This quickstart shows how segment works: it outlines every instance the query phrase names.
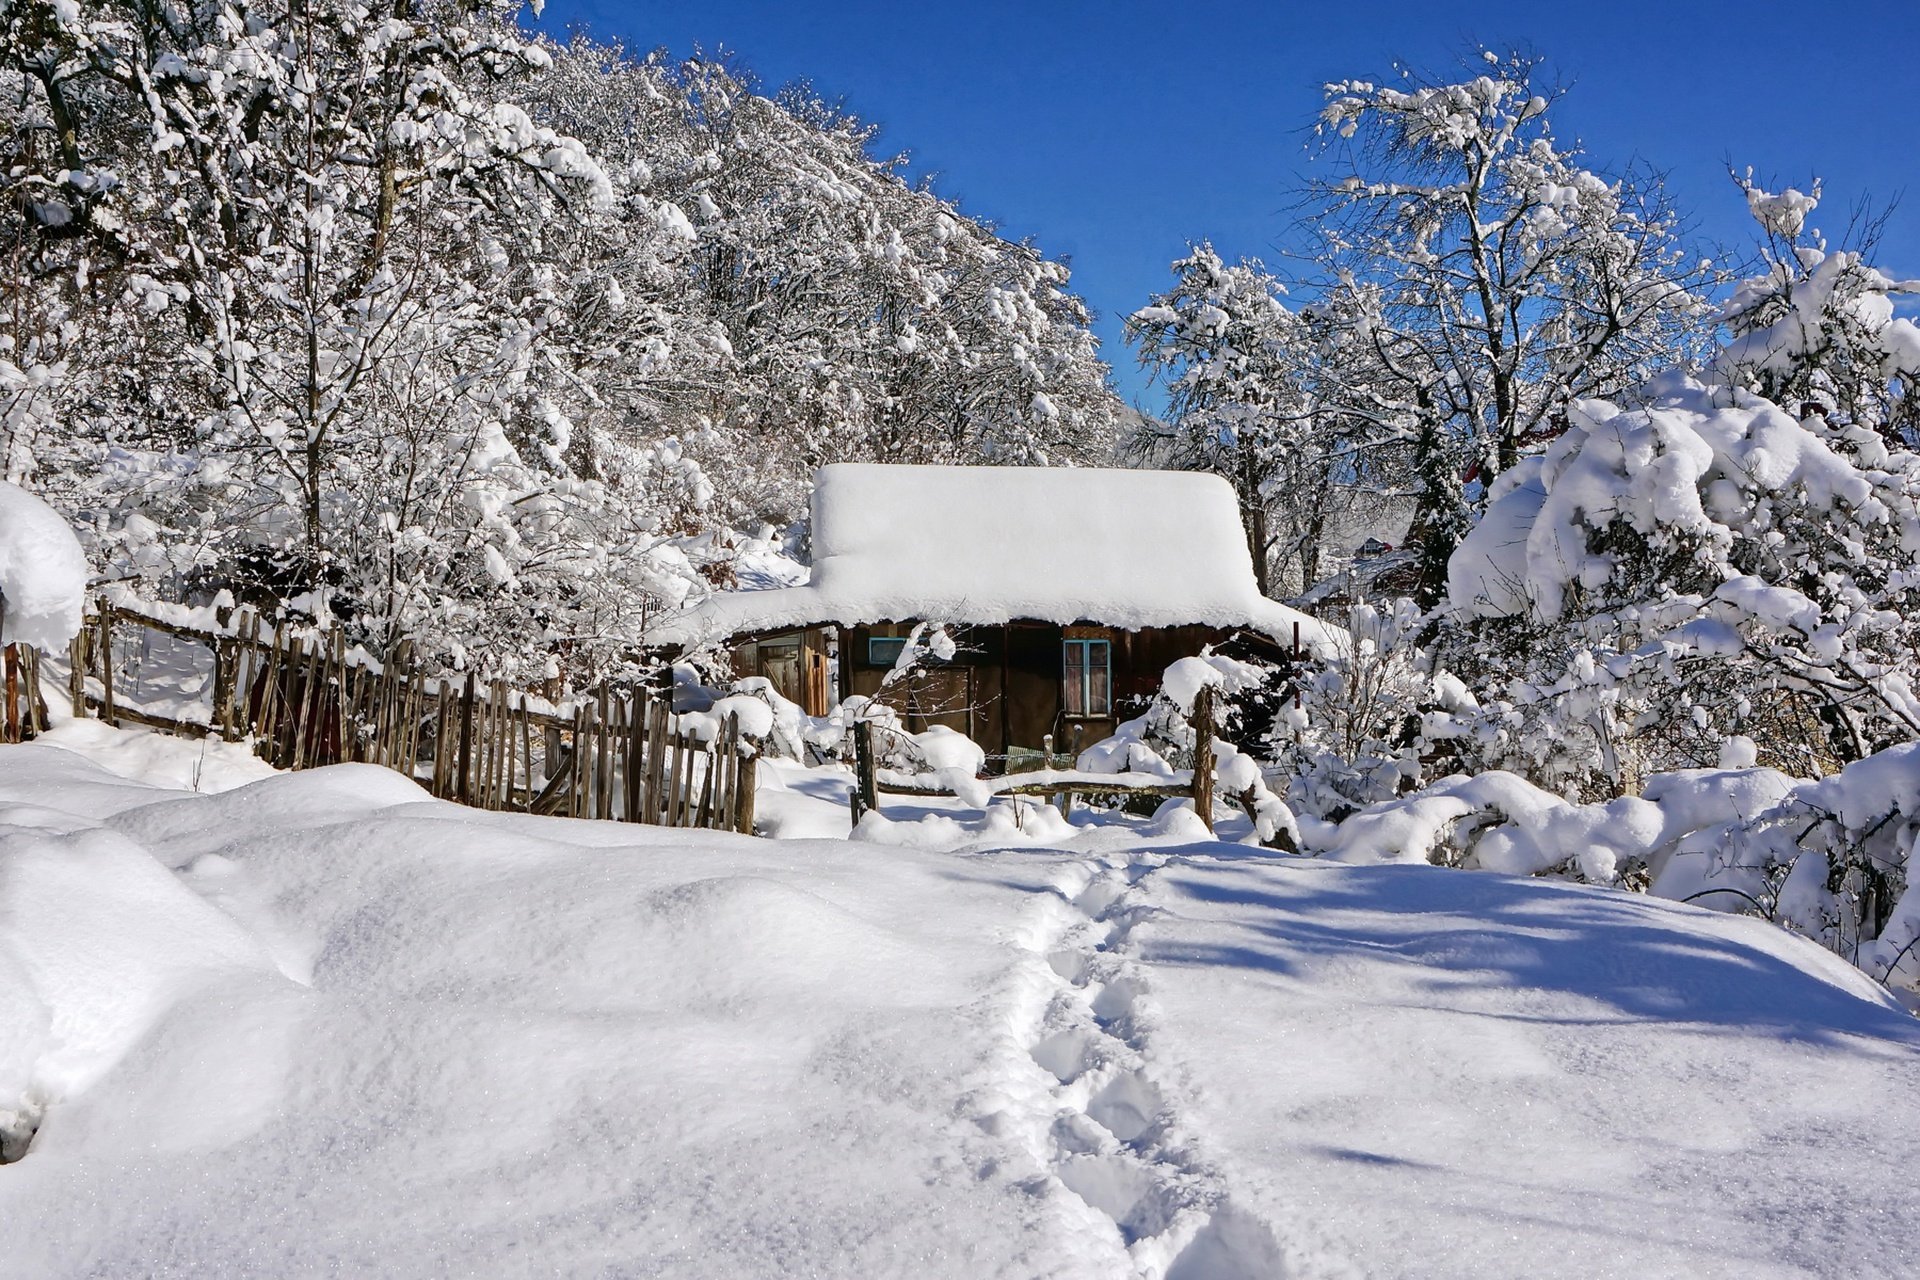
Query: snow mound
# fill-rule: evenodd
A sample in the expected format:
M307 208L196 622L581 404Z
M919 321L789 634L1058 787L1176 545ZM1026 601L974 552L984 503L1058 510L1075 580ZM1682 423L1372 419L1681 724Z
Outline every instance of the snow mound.
M1041 840L1096 839L1044 805L996 804L962 852L918 848L935 823L868 820L858 839L780 840L463 810L370 767L313 770L200 796L114 779L69 751L0 747L0 1078L11 1152L0 1182L8 1275L243 1275L386 1274L634 1271L695 1279L787 1275L974 1277L1561 1274L1575 1257L1594 1275L1903 1275L1920 1192L1886 1168L1920 1120L1920 1027L1858 970L1774 926L1638 896L1498 875L1265 856L1210 840L1184 800L1164 806L1152 835L1051 850ZM1707 821L1770 791L1765 771L1668 783L1680 823ZM1853 823L1915 793L1892 756L1831 799ZM1538 832L1583 820L1515 786L1468 798ZM774 761L768 773L805 787L809 772Z
M22 1139L46 1106L83 1092L100 1079L185 996L214 978L271 968L262 951L246 931L179 882L147 852L119 835L98 829L65 833L11 826L0 830L0 1028L0 1142Z
M115 776L161 787L208 793L219 792L275 775L278 771L254 754L251 744L224 742L214 737L192 740L156 732L122 729L91 719L70 719L57 722L34 740L41 747L56 747L84 758Z
M80 629L89 571L85 556L69 524L43 501L10 482L0 481L0 601L4 606L4 617L0 619L0 645L22 643L46 650L63 650Z

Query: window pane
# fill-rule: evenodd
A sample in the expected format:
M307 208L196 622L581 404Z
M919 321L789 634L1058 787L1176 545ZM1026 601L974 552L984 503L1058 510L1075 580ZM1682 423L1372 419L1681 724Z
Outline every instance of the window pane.
M1082 716L1086 714L1086 668L1087 649L1084 641L1066 640L1063 645L1063 696L1065 713L1069 716Z
M1088 695L1086 701L1088 715L1104 716L1110 714L1111 704L1110 644L1105 641L1093 641L1088 643Z
M906 637L883 637L873 636L868 639L867 653L868 663L873 666L892 667L906 647Z

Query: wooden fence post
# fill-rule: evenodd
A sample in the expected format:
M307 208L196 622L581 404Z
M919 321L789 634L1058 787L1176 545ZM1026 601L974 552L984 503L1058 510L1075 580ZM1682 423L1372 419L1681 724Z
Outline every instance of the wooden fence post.
M319 670L320 654L323 642L316 637L311 647L305 638L297 638L291 648L292 660L288 669L297 674L304 664L304 677L298 680L295 689L296 698L291 702L289 757L287 767L297 770L304 768L308 762L309 737L314 718L313 709L316 704L316 686L321 674Z
M859 719L855 724L854 732L856 775L852 819L853 825L857 827L865 813L878 808L877 793L877 770L873 739L873 722Z
M0 741L15 743L22 741L19 710L20 660L17 644L9 644L4 647L0 661L4 666L5 696L4 729L0 731ZM4 613L0 611L0 619L4 619Z
M261 681L265 658L260 635L262 622L261 616L257 609L249 612L246 673L247 682L242 723L245 728L245 736L258 737L260 733L260 720L270 699L270 689ZM254 705L253 693L256 686L260 687L260 706L256 709Z
M706 750L694 753L694 757L704 765L698 803L691 826L702 828L708 828L719 825L714 821L714 797L717 780L716 769L719 761L718 744L710 741Z
M645 823L659 826L663 821L667 787L666 768L671 710L670 692L649 701L645 780Z
M84 684L87 661L86 646L86 630L83 626L80 633L75 636L69 647L69 688L74 719L84 718L86 711Z
M751 835L755 833L757 764L758 758L757 744L742 744L750 748L750 753L743 751L738 760L735 784L733 828L736 832Z
M27 737L38 737L47 730L47 709L41 685L41 653L33 646L23 646L22 656L26 677L27 707Z
M730 713L726 718L721 736L721 748L715 763L720 772L716 793L714 827L721 830L733 830L738 778L738 765L742 749L739 715Z
M463 805L471 802L471 759L476 675L469 669L466 676L460 704L460 721L457 763L458 776L454 797Z
M344 627L336 626L333 632L332 654L335 687L331 698L332 714L335 724L332 763L344 762L355 758L353 747L356 737L351 722L352 703L350 696L349 671Z
M691 766L688 736L684 730L679 734L670 736L671 751L670 770L667 786L669 802L666 826L677 827L688 825L686 815L691 799Z
M626 736L622 774L624 807L623 818L628 824L642 821L641 794L641 783L644 764L644 744L646 733L646 722L651 709L651 700L644 697L639 686L631 686L626 704L627 712Z
M609 746L612 704L610 683L604 676L597 692L595 707L596 721L594 732L595 747L594 804L588 816L600 819L613 818L611 787L613 774L611 753Z
M235 739L233 702L237 680L237 640L223 636L216 640L214 648L214 686L212 716L213 726L217 728L223 741L231 742Z
M98 601L99 638L103 692L101 720L110 725L115 725L112 647L112 616L113 606L103 595Z
M1196 812L1209 832L1213 830L1214 759L1213 742L1214 716L1214 687L1204 684L1196 695L1192 720L1195 737L1193 760L1193 798Z
M578 818L587 816L586 806L590 798L592 781L591 770L593 764L588 720L589 704L583 699L575 703L572 725L571 776L568 816Z

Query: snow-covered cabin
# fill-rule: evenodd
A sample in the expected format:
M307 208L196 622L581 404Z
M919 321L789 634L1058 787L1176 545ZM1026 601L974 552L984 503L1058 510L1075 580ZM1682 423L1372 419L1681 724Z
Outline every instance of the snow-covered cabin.
M812 568L802 586L718 593L653 632L656 644L683 651L724 641L740 676L760 675L816 716L842 696L875 693L918 621L945 623L957 642L957 653L887 695L915 728L939 722L966 733L991 751L1096 741L1150 697L1171 662L1233 638L1283 654L1295 643L1317 651L1333 641L1325 624L1260 595L1234 492L1223 479L1204 473L1108 469L837 464L816 472L812 506Z

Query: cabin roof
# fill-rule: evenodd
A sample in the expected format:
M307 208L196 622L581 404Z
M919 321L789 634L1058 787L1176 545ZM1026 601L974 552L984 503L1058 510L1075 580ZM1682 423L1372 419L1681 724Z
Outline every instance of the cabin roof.
M1319 650L1331 641L1326 625L1259 594L1234 492L1224 479L1207 473L1118 469L835 464L817 471L812 502L812 568L806 584L770 590L721 592L654 629L658 644L692 645L727 636L821 624L852 625L926 619L962 625L990 625L1018 620L1101 624L1130 630L1187 625L1251 628L1285 641L1298 621L1303 643Z

